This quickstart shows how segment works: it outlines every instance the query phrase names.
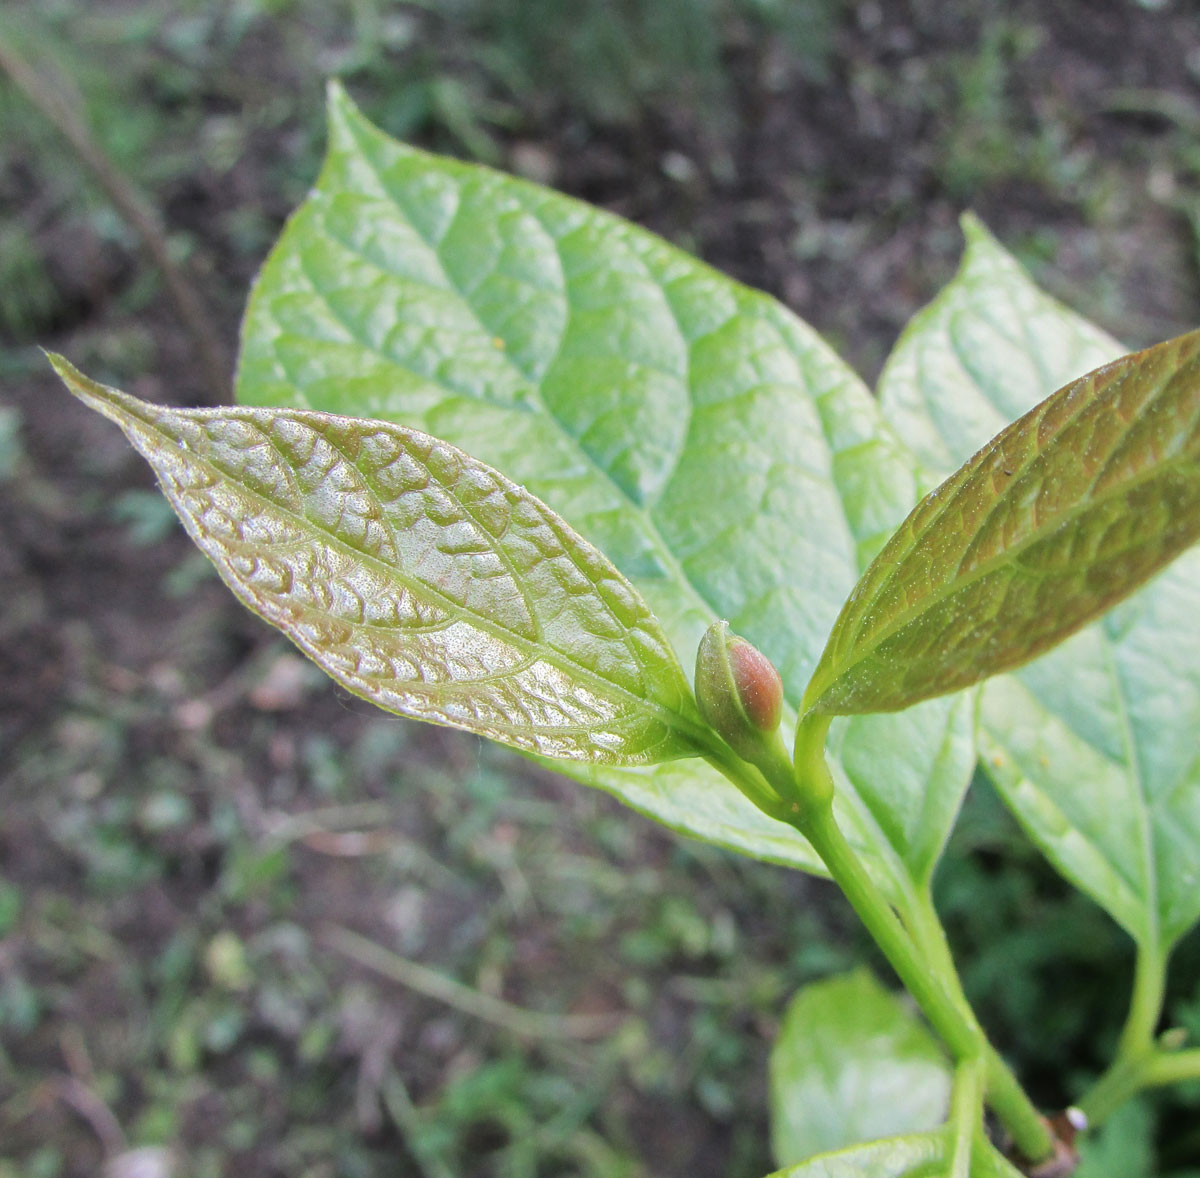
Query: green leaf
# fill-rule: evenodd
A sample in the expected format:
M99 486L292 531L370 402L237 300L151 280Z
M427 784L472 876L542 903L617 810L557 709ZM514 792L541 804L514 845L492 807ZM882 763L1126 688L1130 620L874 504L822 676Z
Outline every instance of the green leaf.
M266 262L246 312L237 394L243 404L312 408L394 420L445 438L525 484L613 560L649 603L684 666L692 666L700 637L715 618L724 618L777 665L794 708L847 591L917 498L912 456L882 424L868 391L811 330L771 299L731 281L651 235L617 218L529 183L413 149L381 134L334 87L330 103L330 144L321 177ZM561 767L675 829L749 853L813 869L817 858L795 831L762 815L710 766L698 763L636 770ZM919 809L927 784L952 815L971 772L970 707L938 703L914 712L892 736L903 780L920 785L907 809ZM842 816L893 895L911 887L904 850L888 844L877 816L899 803L843 776ZM838 736L845 745L876 744L866 723Z
M1000 431L1055 390L1083 374L1124 354L1128 349L1042 291L972 214L961 219L967 247L958 275L906 327L887 362L879 382L879 397L886 417L938 482Z
M1013 668L1050 648L1126 596L1200 537L1200 330L1112 362L1063 387L1000 433L918 505L860 581L840 616L805 698L811 711L835 714L896 710Z
M939 1178L946 1175L950 1159L950 1151L944 1133L925 1133L891 1138L811 1158L803 1163L779 1171L769 1178Z
M1080 1163L1074 1178L1156 1178L1160 1173L1157 1162L1155 1146L1156 1118L1151 1104L1145 1097L1131 1101L1120 1108L1096 1130L1083 1135L1080 1141Z
M1143 592L1070 641L1065 647L1021 672L988 685L981 703L980 753L987 771L1033 839L1068 877L1100 903L1145 947L1165 951L1200 917L1200 756L1196 741L1200 716L1200 554L1192 549Z
M462 728L538 754L629 765L698 754L710 746L686 681L658 625L634 589L603 557L528 492L446 443L394 424L310 412L242 409L179 410L153 405L90 380L54 356L55 369L78 399L116 422L154 469L164 493L196 542L242 602L282 631L348 690L392 712Z
M1111 613L1024 669L986 682L980 693L979 721L982 761L1011 809L1058 869L1105 908L1146 948L1162 953L1200 917L1200 762L1195 743L1200 717L1200 554L1194 548ZM881 378L880 399L885 412L939 474L985 443L999 412L1023 412L1063 382L1119 352L1121 347L1037 290L1020 268L976 223L967 222L968 248L960 274L908 328ZM1019 386L1004 379L1006 373L1022 374L1025 401L1015 400Z
M951 1071L937 1041L899 996L887 991L866 968L811 984L800 990L790 1004L769 1060L773 1151L780 1166L877 1138L932 1129L943 1123L949 1107Z

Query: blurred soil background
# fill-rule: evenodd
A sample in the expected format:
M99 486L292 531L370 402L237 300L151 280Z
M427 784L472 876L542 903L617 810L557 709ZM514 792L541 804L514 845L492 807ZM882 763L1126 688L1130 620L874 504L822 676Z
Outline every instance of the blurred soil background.
M902 325L953 273L961 247L957 214L972 207L1050 290L1135 346L1200 323L1200 12L1182 0L848 3L838 0L217 0L5 0L0 23L0 369L0 1178L718 1178L760 1178L772 1170L765 1120L765 1059L786 1001L798 985L872 956L849 911L827 884L674 837L611 802L471 738L386 717L341 694L238 605L187 541L119 432L66 397L36 348L60 350L96 378L182 405L227 401L241 307L258 265L320 165L324 77L339 75L370 117L398 137L523 174L621 213L786 302L873 379ZM1108 1054L1126 1002L1131 946L1106 917L1056 879L978 781L938 880L939 899L982 1019L1047 1109L1065 1105ZM1117 1119L1088 1162L1089 1178L1200 1174L1199 1094L1136 1103ZM205 308L218 354L214 381L161 276L112 199L113 177L161 222L163 248ZM1200 1034L1200 947L1190 938L1172 974L1171 1018Z

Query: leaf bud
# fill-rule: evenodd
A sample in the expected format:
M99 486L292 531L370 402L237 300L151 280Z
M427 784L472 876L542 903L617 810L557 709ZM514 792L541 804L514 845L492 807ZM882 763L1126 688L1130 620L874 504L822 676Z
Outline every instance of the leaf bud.
M773 664L748 641L731 633L727 621L713 622L702 639L697 654L695 682L697 700L703 719L744 759L754 760L753 751L761 747L763 734L773 734L780 724L783 701L783 683Z

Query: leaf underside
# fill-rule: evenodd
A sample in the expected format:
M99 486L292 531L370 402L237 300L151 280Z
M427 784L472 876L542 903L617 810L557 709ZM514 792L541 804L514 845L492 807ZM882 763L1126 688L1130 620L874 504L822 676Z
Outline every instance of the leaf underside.
M1200 760L1195 738L1200 722L1200 554L1195 547L1114 610L1035 662L983 684L978 708L981 761L1019 821L1062 873L1109 911L1145 948L1162 953L1200 917ZM881 408L927 464L927 485L983 445L1004 419L1026 411L1054 389L1125 349L1038 290L1011 257L975 222L967 221L968 250L959 275L907 329L880 378Z
M396 421L442 437L523 483L611 559L649 603L683 666L691 666L700 637L714 619L723 618L776 663L794 708L847 591L916 499L915 459L885 426L867 389L814 333L772 299L741 286L623 220L534 185L399 144L371 126L335 86L330 99L330 144L321 177L268 258L252 295L243 326L237 397L245 405L309 408ZM886 734L902 787L876 792L861 772L883 743L869 720L838 726L832 738L857 767L853 778L838 764L841 816L876 877L897 899L932 868L969 778L973 756L969 701L939 701L910 713ZM815 855L794 829L763 816L707 763L691 762L643 768L555 765L673 828L760 857L819 871ZM914 835L910 816L924 807L936 824Z
M161 487L194 539L243 603L284 632L344 687L392 712L462 728L538 754L595 762L638 763L699 754L704 731L685 679L660 629L636 591L602 556L522 488L444 442L393 424L287 410L177 410L150 404L94 383L54 357L56 368L75 396L116 422L155 470Z

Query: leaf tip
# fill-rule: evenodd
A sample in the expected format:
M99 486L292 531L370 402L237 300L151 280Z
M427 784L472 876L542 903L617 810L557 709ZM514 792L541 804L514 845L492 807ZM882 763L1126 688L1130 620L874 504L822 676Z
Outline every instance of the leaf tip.
M328 125L332 129L343 128L353 120L362 118L361 112L347 91L340 78L331 76L326 83L326 104Z
M43 355L59 377L65 381L68 379L67 374L78 372L63 355L41 348Z
M61 354L42 349L47 360L69 392L89 405L99 396L103 400L104 389L86 376Z
M338 107L349 102L345 89L339 77L331 76L326 81L326 95L327 105L331 108Z
M960 215L959 224L968 248L979 245L993 245L997 243L994 236L979 216L971 210L966 210Z
M93 380L80 371L62 355L43 350L49 362L70 393L87 406L114 421L125 429L132 413L135 417L137 407L145 404L136 398Z

